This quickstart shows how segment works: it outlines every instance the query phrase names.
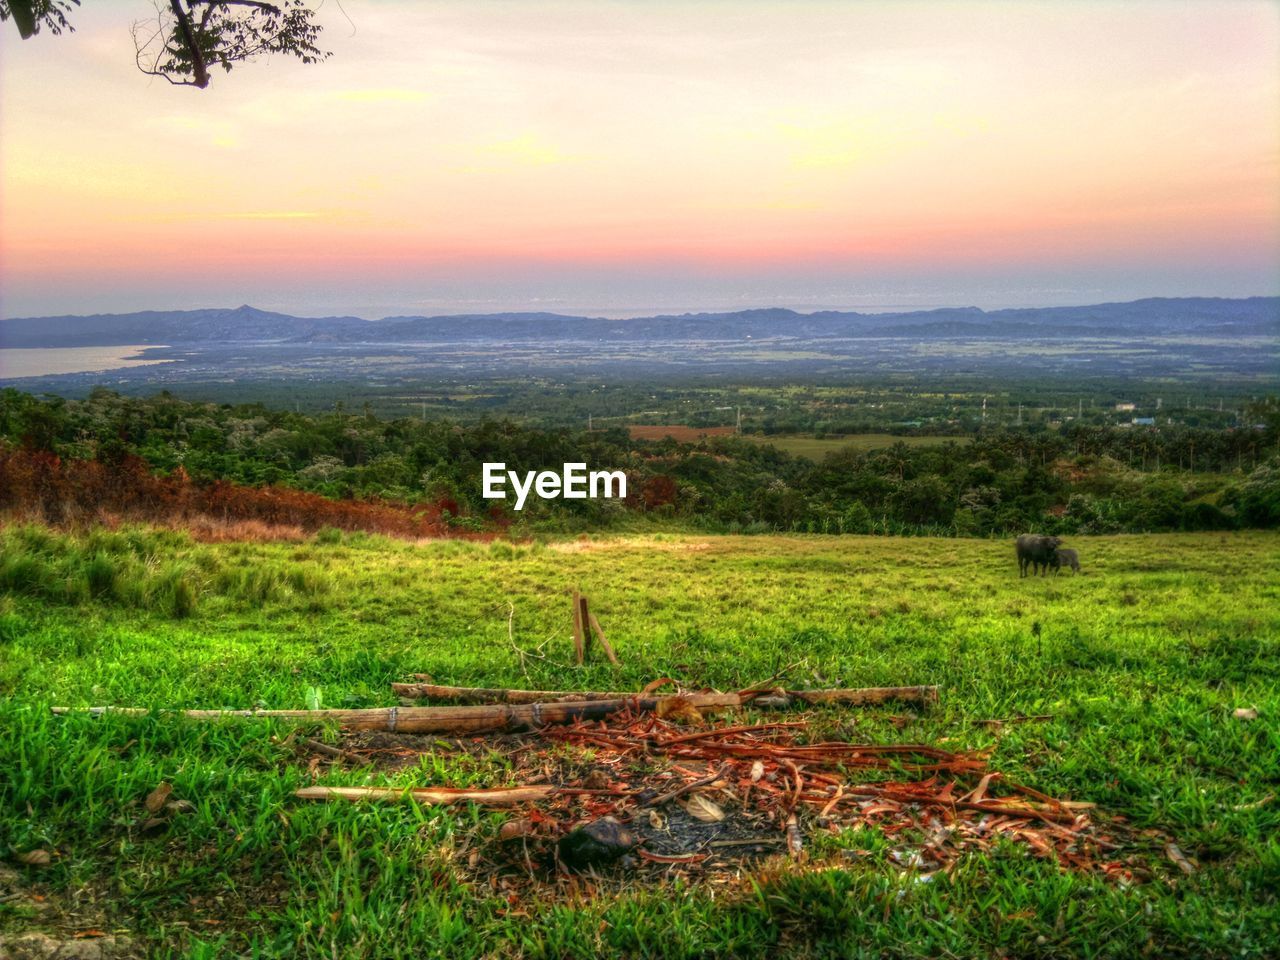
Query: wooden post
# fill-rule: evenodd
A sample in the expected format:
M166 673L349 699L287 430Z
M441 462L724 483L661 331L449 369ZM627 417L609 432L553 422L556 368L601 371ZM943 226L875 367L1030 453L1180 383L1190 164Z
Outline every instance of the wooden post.
M577 665L584 665L593 637L597 639L611 663L616 666L621 665L598 620L590 611L588 599L575 589L573 596L573 633Z
M579 595L578 600L579 607L578 614L579 627L583 637L581 662L584 662L591 646L592 636L589 626L591 615L588 608L588 601L586 597Z
M586 619L583 615L586 605L579 591L575 590L573 594L573 638L575 650L576 662L579 666L584 663L586 646Z

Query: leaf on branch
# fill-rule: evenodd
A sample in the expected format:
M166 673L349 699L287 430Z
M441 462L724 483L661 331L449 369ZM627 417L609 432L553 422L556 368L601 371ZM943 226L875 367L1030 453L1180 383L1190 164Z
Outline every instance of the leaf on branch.
M217 66L229 73L234 65L277 54L293 56L307 64L318 63L331 55L317 46L322 27L314 20L316 13L304 0L280 0L279 4L247 0L169 0L168 5L158 1L155 21L134 23L133 32L137 65L144 74L162 77L174 85L209 86L209 70Z
M68 20L66 14L75 6L79 6L81 0L0 0L0 23L13 19L22 39L27 39L39 33L43 26L50 34L58 35L65 31L74 32L74 28Z

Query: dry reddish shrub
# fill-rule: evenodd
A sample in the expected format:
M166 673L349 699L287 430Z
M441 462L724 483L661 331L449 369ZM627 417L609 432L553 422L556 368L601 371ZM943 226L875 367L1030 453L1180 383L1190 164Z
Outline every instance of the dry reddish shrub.
M189 529L200 539L221 540L300 539L324 527L418 540L460 535L443 520L444 511L456 512L457 504L444 502L408 504L379 499L333 500L314 493L279 486L251 487L220 480L207 483L194 482L181 467L167 475L155 475L144 460L128 455L116 463L61 458L49 452L0 447L0 509L11 515L64 527L99 523L117 527L121 521L140 521Z

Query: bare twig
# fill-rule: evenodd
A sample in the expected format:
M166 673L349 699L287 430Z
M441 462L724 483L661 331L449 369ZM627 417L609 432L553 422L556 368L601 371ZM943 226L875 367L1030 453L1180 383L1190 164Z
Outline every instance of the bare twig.
M640 806L658 806L674 798L696 789L710 785L719 780L732 769L732 764L725 763L716 772L708 776L684 784L657 796L648 801Z
M773 685L784 677L792 670L806 663L808 659L802 659L782 668L770 677L762 682L750 685L743 691L757 691L761 693L769 692L773 689Z
M518 657L521 670L527 681L530 679L526 662L526 653L515 644L513 627L514 611L514 603L509 601L508 604L508 612L507 631L509 644L516 653Z
M542 650L550 639L544 641L532 651L519 647L514 640L513 620L514 616L514 603L508 600L508 640L509 644L518 657L521 669L526 679L530 679L527 667L527 659L534 659L558 667L568 669L568 664L562 664L543 654ZM420 675L418 679L426 679Z
M299 742L312 751L338 760L351 760L351 756L339 748L329 745L317 740L308 738L304 738Z

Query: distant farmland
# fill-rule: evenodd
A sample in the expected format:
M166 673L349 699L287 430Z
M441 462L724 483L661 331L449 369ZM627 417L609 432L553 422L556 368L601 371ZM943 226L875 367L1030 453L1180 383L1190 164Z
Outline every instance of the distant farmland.
M910 447L936 447L944 443L969 443L969 436L897 436L893 434L852 434L845 436L813 436L798 434L766 436L762 434L743 434L742 439L765 443L798 457L807 457L811 460L820 460L828 454L849 449L860 452L881 451L897 443L904 443ZM667 437L685 443L692 443L710 436L731 436L737 432L730 426L688 426L684 424L632 424L626 428L632 440L661 440Z
M710 427L695 427L684 425L629 425L628 430L632 439L657 440L669 437L681 442L691 442L708 437L733 435L736 429L730 426Z
M860 452L889 448L900 442L911 447L936 446L950 442L963 443L970 442L968 437L910 435L906 436L878 433L821 438L803 435L779 435L775 436L747 435L747 439L764 444L768 444L797 456L818 460L833 452L850 449Z
M969 437L902 435L882 433L868 433L833 437L817 437L802 434L786 435L743 434L743 438L762 444L772 445L793 455L818 461L831 452L850 449L861 452L888 448L899 442L911 447L938 446L949 442L968 443ZM704 427L677 425L640 424L627 426L631 439L658 440L669 437L681 442L695 442L704 438L735 435L735 428L730 426Z

